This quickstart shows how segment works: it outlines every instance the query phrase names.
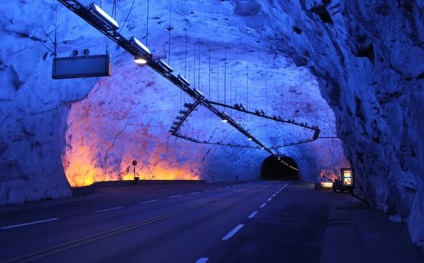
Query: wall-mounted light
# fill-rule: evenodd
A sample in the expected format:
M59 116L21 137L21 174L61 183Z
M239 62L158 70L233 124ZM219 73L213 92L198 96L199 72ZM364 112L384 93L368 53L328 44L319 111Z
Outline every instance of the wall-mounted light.
M248 137L248 141L249 139L250 141L254 139L252 137Z
M118 23L117 23L115 19L114 19L110 16L107 13L94 3L92 3L89 8L92 13L110 27L114 30L119 29Z
M133 37L130 38L130 43L135 47L144 55L152 56L150 51L143 43L133 36Z

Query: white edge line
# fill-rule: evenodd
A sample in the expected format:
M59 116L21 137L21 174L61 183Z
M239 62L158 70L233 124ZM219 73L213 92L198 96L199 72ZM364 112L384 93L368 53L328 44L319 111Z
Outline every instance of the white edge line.
M171 196L168 198L173 198L182 197L184 195L173 195L175 196Z
M263 203L260 207L260 208L264 208L266 205L266 203Z
M198 259L195 263L206 263L208 260L208 258L202 258Z
M50 219L42 220L19 224L9 226L1 227L1 229L8 229L20 227L25 226L36 224L38 224L52 221L59 220L59 218L52 218Z
M115 210L124 208L121 206L122 207L117 207L106 209L94 211L97 213L106 212Z
M244 225L245 224L240 224L237 226L232 230L225 236L221 239L223 240L227 240L234 236Z
M251 213L248 217L250 219L254 217L254 215L255 217L258 212L259 211L257 211L255 211Z
M191 192L193 193L189 193L192 195L199 194L199 192Z
M155 199L153 200L146 201L139 203L142 204L146 204L158 201L160 199Z

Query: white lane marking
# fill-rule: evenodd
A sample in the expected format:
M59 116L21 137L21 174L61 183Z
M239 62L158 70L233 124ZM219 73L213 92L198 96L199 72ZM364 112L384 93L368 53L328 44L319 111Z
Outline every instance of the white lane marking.
M260 207L260 208L264 208L266 205L266 203L263 203Z
M202 258L198 259L195 263L206 263L208 260L208 258Z
M20 227L25 226L36 224L38 224L52 221L59 220L59 218L50 218L52 219L47 219L43 220L30 222L26 223L18 224L9 226L1 227L1 229L8 229Z
M267 202L269 202L273 199L271 198L269 198L268 197Z
M192 195L199 194L199 192L191 192L193 193L189 193Z
M272 197L275 197L276 195L277 194L273 194Z
M223 240L227 240L234 236L244 225L245 224L240 224L237 226L232 230L225 236L221 239Z
M175 196L171 196L168 198L173 198L182 197L184 195L173 195Z
M95 211L97 213L106 212L115 210L123 208L122 205L121 207L117 207L106 209Z
M285 186L281 188L281 190L285 189L292 181L291 181L289 182L285 185Z
M142 204L146 204L158 201L160 199L155 199L153 200L146 201L139 203Z
M249 215L248 218L250 219L254 217L258 212L259 211L255 211Z

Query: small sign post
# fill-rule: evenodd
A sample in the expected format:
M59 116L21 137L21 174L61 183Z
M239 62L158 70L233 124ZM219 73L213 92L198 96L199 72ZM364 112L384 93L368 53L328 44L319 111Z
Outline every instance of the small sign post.
M132 164L134 167L134 182L132 183L136 184L138 183L139 177L136 177L136 168L137 162L138 161L134 160L133 159Z

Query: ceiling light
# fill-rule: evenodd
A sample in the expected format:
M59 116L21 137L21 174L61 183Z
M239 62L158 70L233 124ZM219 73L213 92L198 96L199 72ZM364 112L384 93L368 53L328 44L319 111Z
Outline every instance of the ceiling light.
M201 91L196 88L193 89L193 90L199 97L204 98L204 96Z
M171 73L173 70L168 64L163 61L164 60L159 59L157 62L161 67L162 65L162 69L163 68L169 73Z
M187 80L179 74L178 73L178 78L184 85L188 86L191 84L187 81L189 80Z
M223 123L228 123L229 119L228 117L230 117L224 112L222 112L222 114L221 119Z
M135 47L144 55L152 56L150 51L143 43L133 36L133 37L130 38L130 43Z
M134 57L134 62L140 65L144 65L148 62L147 61L144 57L138 56L139 57Z
M93 2L90 6L90 11L97 17L114 30L119 29L118 23L117 23L115 19L114 19L110 16L107 13L94 3Z

